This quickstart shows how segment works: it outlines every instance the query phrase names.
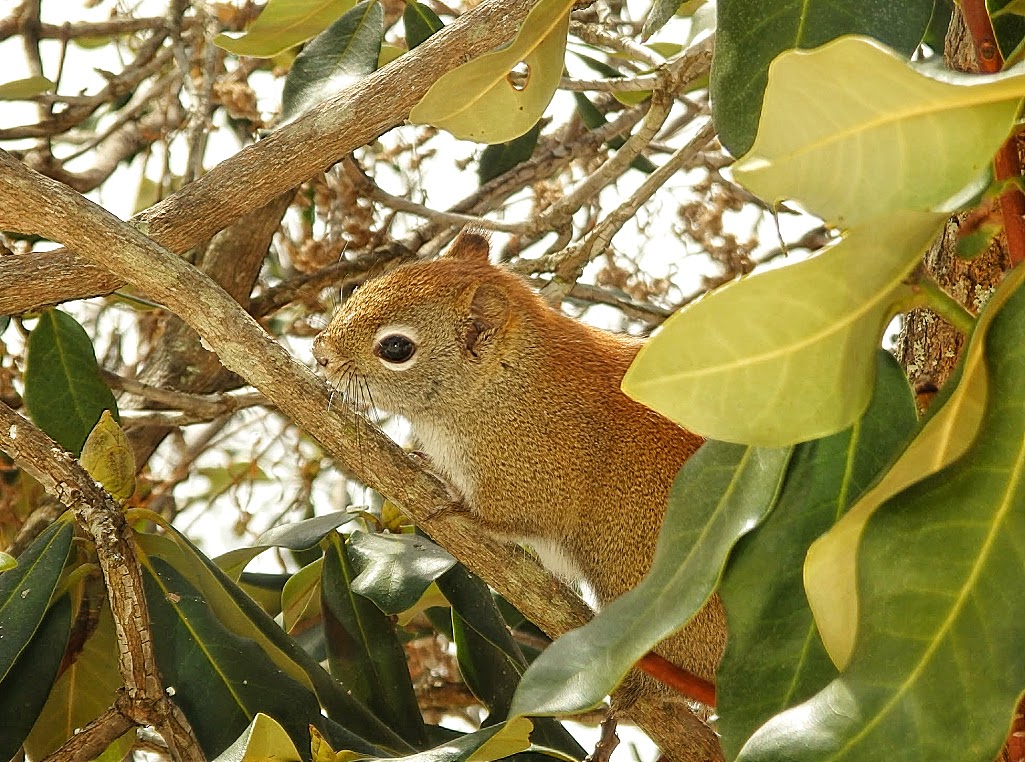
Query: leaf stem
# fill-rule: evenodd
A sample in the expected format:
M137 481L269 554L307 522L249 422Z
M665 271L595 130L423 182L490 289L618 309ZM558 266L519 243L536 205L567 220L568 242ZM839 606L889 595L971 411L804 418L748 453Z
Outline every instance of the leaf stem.
M976 322L976 318L972 313L937 284L931 277L922 273L913 285L914 293L910 307L928 307L938 314L968 337L973 332Z

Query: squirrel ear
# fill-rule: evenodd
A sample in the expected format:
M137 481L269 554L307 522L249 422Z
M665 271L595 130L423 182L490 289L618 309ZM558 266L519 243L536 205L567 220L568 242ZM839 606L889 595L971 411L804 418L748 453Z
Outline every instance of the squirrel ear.
M470 297L468 310L458 327L460 347L471 359L480 359L482 353L486 351L499 331L505 326L509 316L509 300L502 287L489 283L481 283L470 286L465 292Z
M483 264L489 264L490 244L489 237L483 229L470 227L463 229L451 244L445 257Z

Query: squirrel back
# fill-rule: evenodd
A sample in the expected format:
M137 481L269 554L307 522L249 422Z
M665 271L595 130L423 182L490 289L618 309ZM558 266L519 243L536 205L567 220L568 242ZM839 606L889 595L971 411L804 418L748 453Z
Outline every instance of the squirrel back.
M407 418L432 466L460 492L474 517L497 536L531 545L548 568L570 581L584 581L602 605L634 587L649 570L669 490L679 467L704 441L623 394L619 384L642 343L581 324L551 308L521 278L488 262L488 239L476 232L463 232L441 259L402 266L363 285L344 303L314 344L314 353L331 379L353 396L365 394L374 405ZM667 640L658 650L679 666L711 680L725 642L725 624L719 600L715 599L681 632Z

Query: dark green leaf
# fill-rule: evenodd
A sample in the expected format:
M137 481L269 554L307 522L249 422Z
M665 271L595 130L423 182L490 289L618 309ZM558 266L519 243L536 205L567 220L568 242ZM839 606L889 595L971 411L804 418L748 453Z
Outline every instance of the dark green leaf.
M814 695L838 674L820 641L803 588L802 569L808 546L834 523L907 442L916 424L915 403L905 375L891 355L880 349L875 394L863 418L847 431L797 446L777 505L763 524L739 542L727 568L719 591L729 622L728 644L717 674L718 725L726 758L733 759L753 731L774 715Z
M1010 59L1020 50L1025 36L1025 18L1021 14L1021 8L1020 4L1015 5L1015 0L987 0L986 4L992 17L992 21L998 44L1005 60ZM1015 6L1019 10L1003 13L999 12L1009 6Z
M96 424L104 410L110 410L117 419L117 407L112 393L102 380L89 336L74 318L56 309L50 309L43 313L29 336L27 346L24 401L34 422L67 450L77 456L89 433Z
M312 547L336 528L355 518L353 514L345 511L341 511L289 524L274 527L263 534L252 544L256 548L283 547L292 550L300 550Z
M536 146L541 130L540 120L532 128L522 135L510 141L490 145L482 152L478 166L479 182L483 184L530 158Z
M1025 682L1025 594L1025 484L1025 409L1020 392L1025 385L1025 347L1021 340L1025 317L1025 288L1013 291L982 337L978 328L971 341L984 340L988 383L986 407L978 435L964 455L945 468L917 482L884 503L868 518L858 550L858 628L853 653L845 672L808 701L773 718L753 735L740 756L744 761L785 759L795 762L888 759L898 750L904 760L950 759L988 761L994 759L1003 744Z
M225 750L243 733L258 711L267 714L283 725L299 749L308 749L310 744L308 725L322 725L319 703L313 693L284 674L254 641L239 637L220 624L201 593L172 567L160 558L150 558L151 566L144 567L144 578L158 664L165 683L173 692L175 702L187 717L206 755L213 757Z
M60 674L25 744L26 751L30 759L42 759L50 755L70 738L76 728L82 728L98 717L114 703L122 684L118 668L116 636L110 609L105 600L93 601L85 595L78 604L83 607L100 607L94 627L81 622L81 609L75 624L76 635L84 634L86 639L75 659ZM110 746L111 759L123 759L130 749L135 738L134 729ZM79 634L78 627L86 627Z
M376 715L414 746L421 748L425 742L424 728L406 663L405 653L396 635L393 621L368 599L354 593L351 588L354 573L340 538L333 534L329 539L324 558L321 607L332 674L342 681L357 699L373 709Z
M511 701L521 675L527 666L527 662L509 631L504 618L488 586L460 565L449 570L437 580L438 587L452 605L452 639L455 644L460 671L468 687L489 710L485 725L493 725L506 719ZM559 750L578 760L587 755L574 738L561 724L549 718L537 718L531 738L534 744Z
M16 567L0 574L0 681L4 680L30 642L45 616L48 605L70 552L74 530L73 521L69 518L61 518L40 534L18 559Z
M0 684L0 717L4 718L4 730L0 737L0 759L12 759L32 728L43 707L52 688L68 642L71 624L71 605L70 596L65 594L48 610L33 638Z
M163 558L186 576L191 584L200 590L220 622L236 634L259 643L261 648L273 658L278 666L294 676L305 674L330 718L342 724L349 733L346 737L340 728L334 728L330 734L333 743L337 740L343 748L371 755L380 754L372 742L397 753L409 751L411 747L338 683L273 620L212 561L203 554L185 537L170 527L167 536L137 535L137 543L147 556Z
M282 95L282 119L289 121L318 103L342 91L351 84L374 71L378 62L384 30L384 13L381 4L375 0L365 0L356 5L310 42L297 57L285 80Z
M649 11L642 30L642 36L645 40L662 28L673 16L685 0L654 0Z
M349 557L357 576L352 580L352 591L370 599L386 614L398 614L413 607L433 581L456 564L456 560L446 551L424 537L416 535L385 535L356 531L350 535L347 545Z
M709 441L683 465L673 485L651 572L638 586L608 605L590 623L559 638L531 665L521 682L510 712L514 715L554 714L576 711L598 704L649 649L688 622L712 595L728 555L737 540L762 520L772 507L787 468L792 448L765 449Z
M721 141L732 154L738 157L747 152L754 139L770 62L783 51L794 48L813 48L844 34L860 34L872 37L909 57L919 45L932 15L934 0L906 0L902 2L887 0L868 0L852 3L847 0L826 0L816 3L799 2L767 3L762 0L721 0L717 5L716 44L710 83L714 119Z
M407 46L411 50L418 46L436 32L443 28L443 24L435 12L425 5L415 1L407 2L403 15Z

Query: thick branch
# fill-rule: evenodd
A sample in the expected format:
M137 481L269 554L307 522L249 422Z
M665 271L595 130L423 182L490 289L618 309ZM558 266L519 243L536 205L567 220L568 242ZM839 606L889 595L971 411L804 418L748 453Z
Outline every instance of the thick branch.
M124 699L114 711L141 725L157 727L179 760L200 760L205 759L185 718L164 693L156 661L142 579L131 532L118 505L89 475L74 458L44 433L0 402L0 448L36 478L66 506L74 511L78 522L92 535L105 582L116 631L120 672L124 685ZM76 741L64 758L71 760L89 752L89 743L80 750ZM95 726L96 736L102 738L110 723L119 728L123 722L115 719Z
M508 41L537 0L490 0L460 17L416 48L252 146L247 147L196 181L132 219L138 227L163 246L178 254L205 240L247 212L264 205L405 120L411 110L437 79L453 68ZM15 314L50 304L108 293L124 285L124 279L72 252L65 250L50 253L0 258L0 288L0 314ZM0 218L0 227L13 227Z
M321 442L326 451L346 466L346 470L394 501L414 521L552 636L557 636L589 619L587 606L528 557L484 536L452 498L443 484L419 468L409 456L383 434L362 424L358 439L354 421L329 412L329 387L276 343L236 302L195 268L65 186L32 172L0 151L0 196L13 201L13 209L0 211L0 223L73 245L85 256L103 264L173 310L201 335L227 368L254 385L286 415ZM651 696L633 714L662 748L680 762L708 758L706 750L718 747L713 733L690 715L673 719L660 714L661 697ZM45 200L48 214L38 214Z

